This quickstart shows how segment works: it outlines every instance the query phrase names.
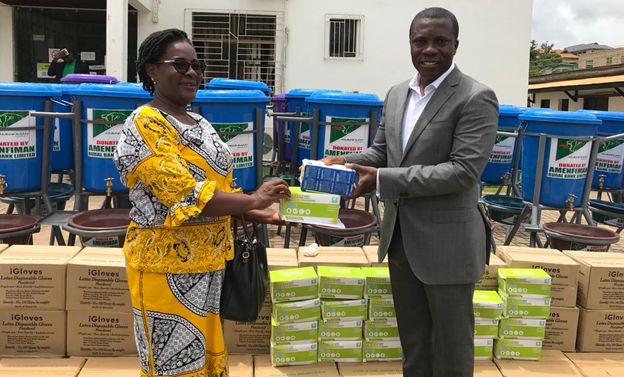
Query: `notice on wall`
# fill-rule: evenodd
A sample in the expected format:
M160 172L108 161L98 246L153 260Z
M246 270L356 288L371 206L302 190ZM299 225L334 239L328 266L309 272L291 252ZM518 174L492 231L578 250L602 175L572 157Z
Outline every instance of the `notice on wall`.
M330 116L326 116L326 122L339 123L344 125L326 126L326 130L324 140L324 146L323 157L332 156L336 156L354 153L359 153L366 149L368 145L369 124L363 125L364 122L369 122L369 118L353 118Z
M588 141L559 138L552 138L551 143L547 176L550 178L577 179L585 177L587 173L591 149L591 145Z
M616 139L604 142L600 146L596 162L596 171L611 173L622 173L622 166L624 158L624 139Z
M499 135L497 135L493 148L488 161L490 163L502 164L506 164L511 163L513 155L515 141L514 137Z
M254 166L254 159L253 146L254 134L250 132L246 133L240 133L247 131L253 131L253 122L241 122L239 123L211 123L214 129L218 132L220 137L228 146L233 157L234 169L248 168Z
M87 111L87 119L94 121L107 122L106 124L88 124L87 130L87 153L88 157L109 159L112 158L122 131L124 121L134 110L116 109L95 109L89 108ZM117 124L107 124L109 122L121 122Z
M87 51L83 51L81 52L80 53L80 60L85 61L95 61L96 59L96 54L95 52Z
M36 131L34 128L30 130L24 130L4 131L0 142L0 159L13 159L36 158ZM0 129L6 129L26 127L34 127L34 118L29 115L29 110L0 110Z

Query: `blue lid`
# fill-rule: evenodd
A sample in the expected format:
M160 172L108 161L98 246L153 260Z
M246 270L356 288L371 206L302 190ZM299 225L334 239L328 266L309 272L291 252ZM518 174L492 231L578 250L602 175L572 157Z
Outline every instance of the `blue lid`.
M595 110L579 110L576 112L581 113L590 113L594 115L599 119L602 120L615 121L624 122L624 112L603 111Z
M116 77L107 75L97 75L76 73L72 73L65 76L61 78L61 82L70 84L91 83L111 84L115 84L119 82L119 81Z
M321 92L316 92L306 99L306 103L314 103L337 104L349 105L372 106L383 106L383 102L376 94L368 93L356 93L342 92L325 91Z
M258 90L204 90L206 89L198 91L194 102L228 102L232 103L241 102L256 102L267 103L271 100L262 91Z
M53 86L52 84L35 83L15 82L0 82L0 96L29 96L33 97L37 96L44 97L52 97L61 95L61 91Z
M509 117L516 116L520 115L523 111L520 107L514 105L506 104L499 104L499 116L507 116Z
M332 89L313 89L295 88L286 93L286 99L304 99L310 96L315 93L328 92L341 92L340 90Z
M91 83L82 83L67 91L70 95L83 96L116 97L145 98L150 99L152 96L140 86L130 85L102 84Z
M593 125L599 125L603 122L595 117L597 116L590 113L560 111L542 108L529 108L519 116L519 120L548 122L557 123L567 123Z
M271 95L271 89L263 82L258 81L242 80L223 78L212 78L205 87L208 89L214 89L221 90L225 89L234 90L259 90L267 95Z

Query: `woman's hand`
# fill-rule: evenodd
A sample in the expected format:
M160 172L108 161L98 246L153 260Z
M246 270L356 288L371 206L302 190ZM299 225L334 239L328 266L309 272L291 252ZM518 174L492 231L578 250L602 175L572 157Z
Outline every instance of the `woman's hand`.
M248 212L244 214L245 221L256 223L275 225L287 225L288 223L280 218L279 213L270 208L267 208L259 210L253 210Z
M267 208L273 204L279 202L281 199L290 198L291 194L287 182L281 179L274 179L264 183L251 195L254 199L255 202L254 209L263 209Z

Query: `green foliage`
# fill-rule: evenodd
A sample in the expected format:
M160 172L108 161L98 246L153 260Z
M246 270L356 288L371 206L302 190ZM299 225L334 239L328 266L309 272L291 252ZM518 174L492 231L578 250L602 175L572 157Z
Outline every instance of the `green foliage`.
M555 66L563 61L562 57L558 54L554 52L554 44L546 42L541 43L538 48L538 42L534 40L531 40L530 45L530 56L529 77L545 73L543 71L547 68Z

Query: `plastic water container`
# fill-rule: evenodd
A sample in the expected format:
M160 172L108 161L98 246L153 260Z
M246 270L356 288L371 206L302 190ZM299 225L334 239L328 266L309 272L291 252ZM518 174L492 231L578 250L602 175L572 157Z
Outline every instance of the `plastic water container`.
M566 202L571 194L576 196L573 202L574 206L580 206L588 170L591 151L591 141L572 140L567 136L587 137L594 136L602 122L592 114L588 113L558 111L541 109L537 110L529 109L519 116L519 120L527 122L523 126L525 133L543 133L557 136L553 138L547 138L546 142L539 203L546 206L557 208L567 208ZM522 135L522 193L525 200L532 202L534 191L538 154L539 136Z
M69 74L60 79L61 82L67 84L95 83L104 84L115 84L119 82L119 81L116 77L107 75L96 75L88 74L72 73L74 74Z
M329 156L359 153L365 150L372 142L372 128L367 124L362 125L361 122L371 122L371 113L375 113L377 123L381 120L383 102L377 95L366 93L355 93L333 92L323 91L325 92L316 92L306 99L309 109L309 113L313 114L317 108L319 112L319 122L336 122L345 124L331 126L319 125L318 144L315 158L319 159ZM299 158L304 157L301 153Z
M51 155L51 166L52 172L60 172L74 169L74 155L73 134L72 119L66 119L54 118L54 127L53 141ZM60 113L67 113L72 111L71 98L69 91L77 87L73 84L50 84L61 91L61 97L53 100L53 111Z
M123 127L123 123L113 125L109 124L94 124L82 122L82 143L83 177L84 187L88 192L102 193L106 192L106 178L113 178L113 192L127 192L127 188L121 183L119 175L112 158ZM137 86L129 85L115 85L84 83L69 91L71 95L82 102L82 118L89 121L122 122L138 107L146 103L152 98L149 93Z
M286 122L273 118L275 134L278 138L274 142L281 148L280 155L283 160L290 162L291 160L292 150L290 142L285 139L287 132L288 134L288 138L290 137L290 133L286 129ZM288 111L288 105L286 101L286 93L281 93L276 95L272 98L273 106L273 111L276 113L283 113Z
M244 80L224 78L212 78L206 86L206 89L213 90L258 90L262 91L265 95L270 96L272 92L266 83L258 81Z
M481 177L481 181L487 184L492 184L497 185L502 183L502 179L507 173L511 173L513 166L514 147L516 139L513 137L497 135L495 143L484 171ZM518 106L502 104L499 107L499 115L498 122L499 130L509 132L514 132L518 127L520 123L518 116L523 112Z
M0 174L5 176L5 193L35 191L41 188L41 177L43 146L43 129L5 131L12 128L31 127L44 124L43 118L36 119L29 114L30 111L44 111L44 103L52 98L61 96L61 92L49 84L25 83L12 83L0 83L0 128L4 129L0 134Z
M261 172L262 162L256 135L263 135L266 107L270 99L258 90L199 90L192 106L199 106L201 115L208 120L219 134L222 140L227 143L234 157L234 171L233 176L238 187L242 188L246 192L253 191L258 187L258 183L261 179ZM256 110L260 110L260 116L257 120Z
M622 167L624 159L624 138L612 140L601 144L597 157L595 170L591 187L600 188L599 180L603 177L602 189L618 189L623 187L623 172ZM624 133L624 112L597 111L595 110L579 110L579 112L588 112L594 115L602 121L602 125L598 127L598 136L609 136Z

